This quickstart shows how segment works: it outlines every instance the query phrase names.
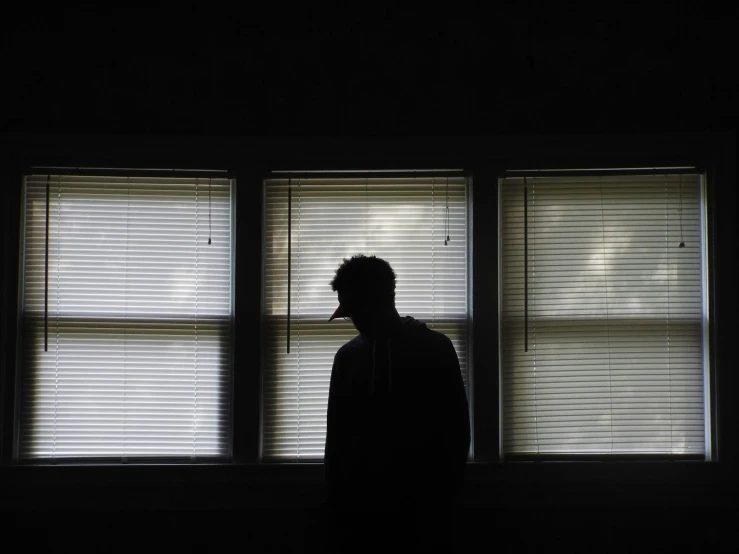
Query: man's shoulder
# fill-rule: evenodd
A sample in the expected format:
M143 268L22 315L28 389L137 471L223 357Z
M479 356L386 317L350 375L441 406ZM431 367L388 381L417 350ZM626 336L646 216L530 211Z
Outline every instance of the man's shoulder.
M429 367L440 365L445 366L452 364L456 352L451 340L443 333L425 326L413 330L393 340L394 350L411 365L418 364Z
M424 327L416 332L409 336L410 340L414 340L423 343L424 347L444 349L448 348L452 341L443 333L432 329L428 327Z
M349 356L355 355L361 350L364 345L365 341L361 335L357 335L356 337L347 342L338 349L336 356L338 358L343 358Z

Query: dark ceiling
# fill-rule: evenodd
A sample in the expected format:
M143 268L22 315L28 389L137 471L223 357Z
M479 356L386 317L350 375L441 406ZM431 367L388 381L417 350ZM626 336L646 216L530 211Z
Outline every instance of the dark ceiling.
M736 129L736 12L727 6L722 13L684 3L648 3L652 8L604 3L547 3L530 0L517 7L460 11L377 8L372 2L350 11L296 11L286 4L259 11L247 7L234 12L206 8L148 9L58 8L48 11L26 9L7 17L2 50L3 84L2 129L14 133L51 133L225 135L295 134L300 135L411 135L669 131L703 131Z

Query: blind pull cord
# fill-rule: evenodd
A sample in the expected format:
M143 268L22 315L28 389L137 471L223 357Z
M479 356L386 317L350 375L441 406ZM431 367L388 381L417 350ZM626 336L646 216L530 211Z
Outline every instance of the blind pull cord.
M446 221L445 228L446 234L445 245L447 245L450 240L449 231L449 178L447 175L446 182Z
M685 248L686 246L684 239L683 232L682 209L682 188L681 183L682 179L682 175L680 173L679 178L679 207L678 211L679 213L680 227L680 231L681 241L679 244L679 248Z
M528 200L527 181L525 176L524 178L524 330L525 352L528 352L528 272Z
M45 276L44 281L44 351L48 352L48 280L49 258L49 242L50 198L50 175L47 175L46 188L45 237L45 249L44 272Z
M287 349L287 354L290 354L290 338L291 308L291 266L292 244L292 195L291 176L288 182L288 248L287 281L287 318L286 327Z
M211 217L211 183L212 179L210 178L209 177L208 190L208 208L209 224L209 228L208 245L211 245L212 241L211 238L212 234Z

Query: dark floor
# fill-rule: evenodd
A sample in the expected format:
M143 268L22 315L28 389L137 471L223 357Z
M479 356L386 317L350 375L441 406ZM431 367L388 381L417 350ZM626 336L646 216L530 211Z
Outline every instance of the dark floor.
M321 508L307 509L190 512L148 511L144 505L140 511L49 511L42 507L37 511L3 515L4 552L235 552L331 552L336 542L330 521ZM518 506L511 509L460 508L452 524L451 548L441 547L443 530L436 531L432 544L438 546L437 551L460 552L590 552L605 553L644 552L736 552L739 545L739 514L736 509L596 506L576 508L537 509ZM383 529L367 530L346 551L357 552L368 551L395 552L408 550L400 545L403 535L389 522ZM383 538L383 530L391 535L393 540Z

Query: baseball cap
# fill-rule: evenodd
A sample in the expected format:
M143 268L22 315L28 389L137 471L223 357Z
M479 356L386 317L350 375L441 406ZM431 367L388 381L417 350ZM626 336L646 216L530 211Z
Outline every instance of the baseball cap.
M328 321L332 321L333 319L340 318L344 317L344 315L346 311L343 305L341 304L340 303L338 307Z

